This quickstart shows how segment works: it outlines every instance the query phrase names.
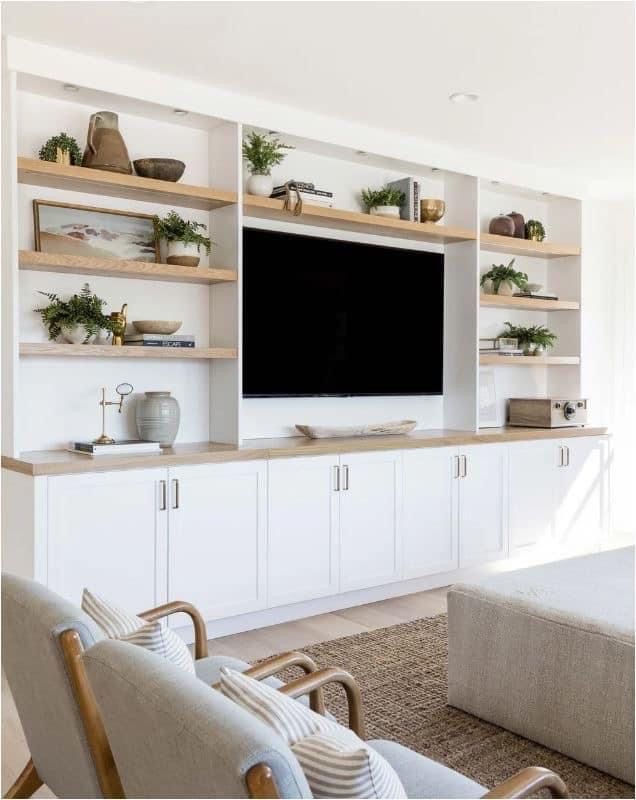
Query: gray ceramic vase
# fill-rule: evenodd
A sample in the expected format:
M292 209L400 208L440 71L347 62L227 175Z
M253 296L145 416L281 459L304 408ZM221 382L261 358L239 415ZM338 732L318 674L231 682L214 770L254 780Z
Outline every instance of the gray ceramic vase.
M166 391L150 391L145 393L145 398L138 400L136 407L136 422L139 436L141 440L150 441L157 441L163 447L168 447L172 445L177 435L180 419L180 408L177 400Z

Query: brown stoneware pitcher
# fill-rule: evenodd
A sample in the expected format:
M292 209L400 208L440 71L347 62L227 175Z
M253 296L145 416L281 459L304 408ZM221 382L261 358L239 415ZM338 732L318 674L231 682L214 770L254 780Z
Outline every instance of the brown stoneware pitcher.
M101 111L91 115L88 128L86 148L83 155L82 166L90 168L128 174L132 174L132 166L126 146L118 127L118 116L115 112Z

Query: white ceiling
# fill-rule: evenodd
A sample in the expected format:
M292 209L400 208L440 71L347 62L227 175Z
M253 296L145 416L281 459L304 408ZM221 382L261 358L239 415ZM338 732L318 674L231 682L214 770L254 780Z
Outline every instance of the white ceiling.
M254 96L501 157L574 171L594 180L620 180L632 166L634 130L634 6L633 2L516 2L185 2L3 2L4 33L173 74ZM449 93L470 90L482 96L479 103L459 106L448 101Z

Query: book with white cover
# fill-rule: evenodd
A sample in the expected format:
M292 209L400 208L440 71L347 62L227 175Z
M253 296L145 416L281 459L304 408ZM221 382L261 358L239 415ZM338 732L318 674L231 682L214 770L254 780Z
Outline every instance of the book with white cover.
M101 455L128 454L135 453L142 454L159 453L161 450L158 442L135 440L120 440L109 444L100 444L93 442L71 442L68 449L72 452L88 455Z

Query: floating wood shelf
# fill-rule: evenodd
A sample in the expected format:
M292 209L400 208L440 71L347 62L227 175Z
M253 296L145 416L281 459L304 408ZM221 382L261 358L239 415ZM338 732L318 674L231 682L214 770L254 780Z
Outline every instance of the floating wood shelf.
M303 213L297 216L284 210L282 200L246 195L244 199L244 212L246 216L278 220L321 227L418 240L441 244L475 240L476 232L456 227L430 223L417 223L399 219L376 216L357 212L320 206L303 203Z
M548 259L581 255L580 247L572 245L562 245L547 241L541 242L487 233L480 233L480 250L498 252L515 255Z
M236 348L182 348L160 347L126 346L69 344L48 343L21 343L19 350L21 356L85 357L108 358L160 358L183 359L237 359L237 352Z
M209 210L237 203L237 193L207 187L195 186L75 166L67 166L36 159L18 157L18 182L67 190L181 206L182 207Z
M580 363L580 358L575 356L507 356L484 354L480 354L479 362L481 366L490 365L509 367L514 366L521 366L525 367L542 366L577 365Z
M156 263L56 254L22 250L19 253L19 266L20 270L90 275L200 284L210 284L237 281L237 271L223 268L195 268Z
M480 305L483 307L494 307L510 309L522 309L540 311L580 310L580 304L575 301L540 299L490 294L480 294Z

